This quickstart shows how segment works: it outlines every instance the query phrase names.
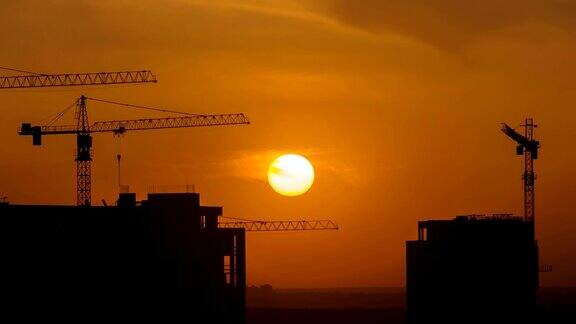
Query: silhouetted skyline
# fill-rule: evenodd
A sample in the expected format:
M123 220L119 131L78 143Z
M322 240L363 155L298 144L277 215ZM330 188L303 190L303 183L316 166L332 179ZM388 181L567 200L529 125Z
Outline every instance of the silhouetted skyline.
M94 138L93 201L115 201L117 190L116 156L121 145L124 181L143 199L149 185L194 185L208 205L226 206L226 215L251 219L332 219L342 226L339 232L256 234L248 236L247 284L269 283L276 287L404 286L404 241L417 237L415 222L426 219L450 219L456 215L478 213L522 213L521 158L514 158L512 144L499 131L501 121L515 128L524 117L533 116L539 125L535 135L546 144L537 163L537 234L542 264L554 265L554 272L542 274L542 285L576 285L576 244L576 222L573 213L576 153L568 147L575 134L574 84L576 45L572 35L576 29L574 4L567 1L485 1L466 4L450 0L426 4L416 1L234 1L182 0L125 2L79 1L53 2L27 0L0 3L0 23L4 31L0 65L44 73L149 69L158 76L158 84L95 88L0 91L0 196L16 204L75 204L74 138L45 138L42 147L30 147L29 138L18 137L16 129L23 122L37 123L70 105L80 95L196 113L244 112L251 119L251 127L167 131L125 135L120 145L112 135ZM314 185L301 197L278 196L267 184L266 171L271 160L284 153L298 153L308 157L316 172ZM132 119L150 115L95 105L90 111L91 120Z

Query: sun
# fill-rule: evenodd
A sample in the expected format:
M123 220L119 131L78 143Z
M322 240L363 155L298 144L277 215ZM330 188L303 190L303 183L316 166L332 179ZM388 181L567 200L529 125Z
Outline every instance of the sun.
M308 191L314 182L314 169L311 163L303 156L296 154L285 154L275 159L270 165L268 171L268 181L271 187L278 193L285 196L296 196L301 195Z

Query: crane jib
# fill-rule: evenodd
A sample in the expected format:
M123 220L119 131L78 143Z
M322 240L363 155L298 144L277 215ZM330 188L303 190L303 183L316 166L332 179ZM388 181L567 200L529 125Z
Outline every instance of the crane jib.
M0 77L0 89L28 88L43 87L77 86L94 85L108 85L134 83L156 83L157 79L151 71L144 70L142 71L103 72L89 73L46 74L32 75L24 75Z

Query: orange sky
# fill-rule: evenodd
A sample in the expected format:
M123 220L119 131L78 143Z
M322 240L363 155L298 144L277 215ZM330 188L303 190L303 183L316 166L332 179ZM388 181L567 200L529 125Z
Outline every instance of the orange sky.
M227 216L263 219L331 218L342 226L339 232L248 233L248 283L291 287L399 286L404 284L404 240L416 238L416 221L472 213L522 213L521 158L514 156L514 144L499 131L499 123L505 121L516 127L527 114L541 124L536 133L542 142L541 159L537 161L536 212L542 264L553 264L554 273L541 274L544 285L576 285L576 225L572 203L576 195L576 153L569 142L575 137L576 61L576 5L562 0L465 1L447 0L433 1L354 1L335 0L301 1L213 1L209 0L125 1L0 1L0 28L3 32L0 65L42 72L107 71L151 68L160 81L155 85L0 91L0 137L0 196L7 195L12 203L74 203L74 137L45 138L43 147L32 147L30 138L19 138L15 128L23 121L38 122L69 105L79 95L200 113L244 112L251 118L251 126L130 133L123 139L124 179L143 199L148 185L195 184L204 204L223 205ZM266 182L267 165L279 154L289 152L305 154L316 167L316 183L306 195L293 198L276 195ZM114 201L117 189L115 160L118 144L111 134L95 135L93 201ZM147 117L148 113L129 112L90 102L90 120Z

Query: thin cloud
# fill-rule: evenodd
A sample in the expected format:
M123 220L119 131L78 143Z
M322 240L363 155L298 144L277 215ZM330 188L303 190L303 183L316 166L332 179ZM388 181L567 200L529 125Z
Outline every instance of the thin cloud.
M464 46L485 34L489 34L508 27L529 22L537 22L556 26L564 29L573 34L575 30L574 22L576 18L576 3L571 1L527 0L518 0L504 1L494 0L472 1L448 0L429 1L413 0L400 1L390 0L369 0L361 1L339 0L324 0L321 11L346 25L375 33L397 33L414 38L442 49L456 49ZM311 10L319 10L317 5Z
M310 6L295 6L293 2L289 1L285 2L280 1L270 2L259 2L243 3L232 1L213 1L191 0L179 0L182 2L191 5L223 10L233 10L291 19L298 20L314 24L321 25L327 28L350 34L356 34L368 38L376 39L373 35L362 30L351 28L330 16L310 10L302 9ZM284 6L280 5L284 2Z

